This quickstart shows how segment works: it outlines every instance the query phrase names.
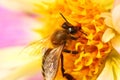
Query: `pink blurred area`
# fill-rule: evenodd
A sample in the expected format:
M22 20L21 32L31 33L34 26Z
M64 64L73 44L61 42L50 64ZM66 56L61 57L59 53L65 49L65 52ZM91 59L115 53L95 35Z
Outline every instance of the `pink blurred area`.
M24 13L20 11L14 11L0 6L0 47L1 51L3 47L4 48L6 49L8 46L8 48L10 47L23 46L29 44L30 42L35 40L39 38L39 35L33 31L31 30L33 29L37 26L40 26L39 22L38 22L35 20L33 15L29 15ZM41 73L36 73L38 74L35 74L26 78L25 80L42 80L42 76Z
M26 79L27 80L43 80L42 74L40 73L38 73Z
M31 17L26 15L21 12L17 12L10 10L6 8L4 8L0 6L0 48L8 47L12 46L23 45L29 42L35 38L35 36L30 35L32 34L32 30L31 26L37 26L33 24L31 18Z
M120 5L120 0L114 0L114 6L119 5Z

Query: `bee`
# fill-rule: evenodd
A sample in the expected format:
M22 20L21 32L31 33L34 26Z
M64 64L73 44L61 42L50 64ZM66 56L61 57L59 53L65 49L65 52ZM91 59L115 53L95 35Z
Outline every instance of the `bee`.
M64 18L65 22L63 23L61 27L64 28L60 30L56 30L52 35L50 40L52 44L54 47L53 49L49 48L48 49L44 51L44 54L42 64L43 75L45 80L54 80L55 77L58 69L59 61L61 58L61 69L63 77L66 77L67 79L68 80L75 80L70 74L66 73L63 72L65 72L63 63L64 59L63 61L63 56L62 52L73 53L71 54L75 54L79 53L77 51L73 51L65 49L64 47L65 47L68 40L77 40L77 37L72 36L79 31L81 31L83 33L80 29L81 29L80 27L76 27L69 23L64 16L60 13L60 15Z
M69 40L76 40L79 38L77 37L72 36L77 33L79 31L81 31L83 33L81 30L81 28L80 27L76 27L69 23L64 16L60 13L60 14L65 21L62 25L61 24L62 29L58 30L55 31L49 38L44 40L44 39L40 41L36 42L32 45L32 47L36 46L38 44L40 45L35 48L37 49L34 49L34 51L29 52L33 55L37 54L35 55L37 55L41 53L43 54L42 61L42 74L44 78L44 80L54 80L57 72L58 70L58 68L60 60L61 60L61 68L62 76L66 78L68 80L75 80L73 76L68 73L65 73L64 64L63 66L64 60L62 52L70 53L75 54L79 53L77 52L79 51L73 51L65 49L66 44L68 41ZM51 48L46 46L46 43L50 43L47 41L49 40L53 47Z

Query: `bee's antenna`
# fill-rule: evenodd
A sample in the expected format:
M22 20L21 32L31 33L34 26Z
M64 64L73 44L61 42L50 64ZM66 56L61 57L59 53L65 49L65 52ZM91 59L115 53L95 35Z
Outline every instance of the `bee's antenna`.
M62 13L60 13L60 14L67 23L69 23L65 17L64 17Z

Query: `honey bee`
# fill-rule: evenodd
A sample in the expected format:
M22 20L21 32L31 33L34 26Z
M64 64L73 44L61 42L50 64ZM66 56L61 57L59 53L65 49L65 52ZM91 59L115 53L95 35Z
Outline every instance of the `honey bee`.
M65 73L64 64L63 66L64 59L63 61L63 56L62 52L70 53L75 54L79 53L77 52L79 51L73 51L65 49L66 44L68 40L76 40L79 38L72 36L75 34L79 31L81 31L83 33L81 30L81 28L80 27L76 27L69 23L64 16L60 13L60 14L65 21L61 26L63 28L59 30L57 30L48 38L50 39L46 39L41 41L36 42L31 46L34 46L38 44L39 44L34 51L29 52L34 55L36 54L36 55L40 54L41 50L43 55L42 60L42 72L44 79L45 80L54 80L57 72L58 70L59 62L61 59L61 68L62 76L66 78L68 80L75 80L73 76L68 73ZM49 40L53 47L51 48L46 46L46 43L50 43L47 41Z

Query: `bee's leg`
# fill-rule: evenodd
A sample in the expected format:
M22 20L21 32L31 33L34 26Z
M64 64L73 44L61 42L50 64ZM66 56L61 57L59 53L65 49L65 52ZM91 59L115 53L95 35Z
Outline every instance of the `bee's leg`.
M73 40L77 40L79 37L70 36L70 39Z
M63 63L64 61L63 54L61 54L61 69L63 77L66 77L67 80L75 80L70 74L66 73L65 72Z
M67 79L68 80L75 80L70 74L66 73L64 75Z
M78 51L73 51L65 49L63 49L63 52L75 54L78 54Z

